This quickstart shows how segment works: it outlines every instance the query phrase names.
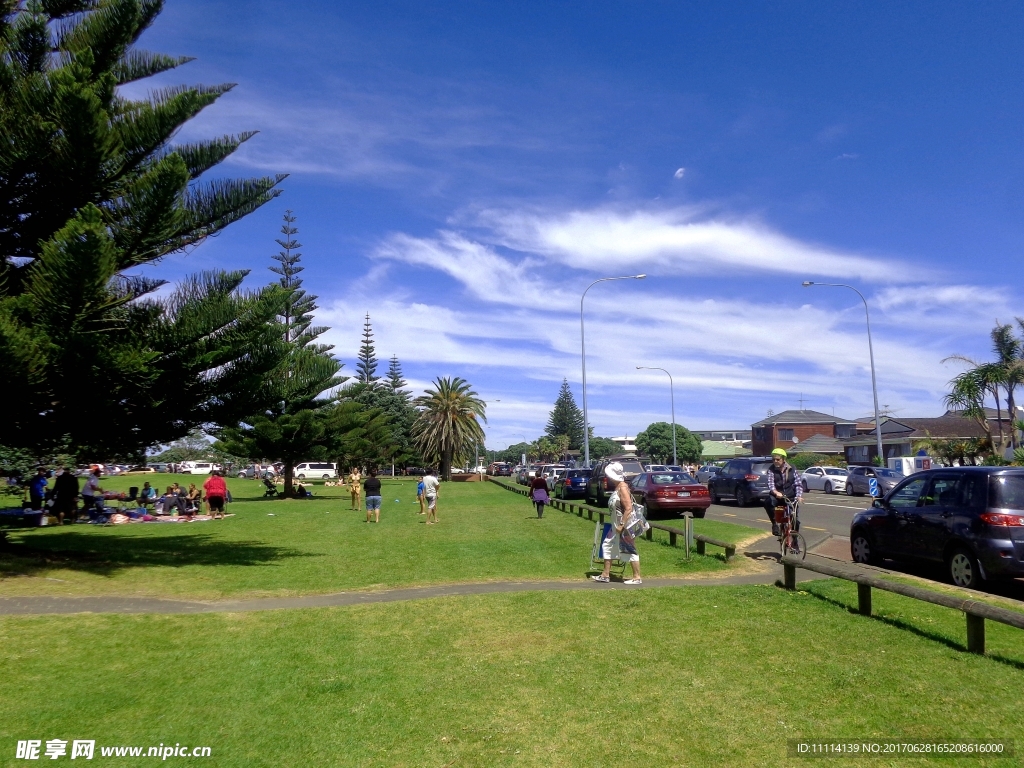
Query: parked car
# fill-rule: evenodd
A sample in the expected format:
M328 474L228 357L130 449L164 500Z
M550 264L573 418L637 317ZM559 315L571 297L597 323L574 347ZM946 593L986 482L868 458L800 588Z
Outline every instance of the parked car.
M568 468L562 467L550 467L544 474L549 489L549 493L553 493L555 485L558 479L566 474Z
M930 561L943 564L948 578L958 586L976 588L986 579L1024 577L1024 469L1004 467L954 467L920 471L904 479L882 497L874 500L872 508L857 513L851 523L851 555L857 563L877 563L883 558Z
M495 476L512 476L512 468L511 464L504 462L493 462L487 467L486 472L488 475Z
M644 467L645 471L650 472L665 472L669 471L669 467L667 465L657 464L645 464Z
M879 467L860 466L848 467L847 481L845 491L848 496L863 495L870 493L869 483L872 477L878 480L878 495L881 496L887 493L903 479L903 475L895 471Z
M294 477L298 479L314 478L329 479L333 479L338 477L336 463L318 462L305 462L299 464L294 467L293 472Z
M429 470L422 467L418 467L413 466L405 468L404 473L407 476L423 476L427 475Z
M801 478L804 491L813 490L819 490L829 494L844 492L846 488L847 470L842 468L816 466L809 468L802 473Z
M711 502L709 490L688 473L669 471L650 471L635 476L630 483L631 493L635 502L645 505L647 517L651 519L682 516L687 510L695 517L703 518Z
M615 484L605 474L605 470L609 463L618 462L622 464L626 482L630 481L633 477L643 472L644 468L640 462L635 456L609 456L599 461L592 470L586 487L586 499L598 506L606 505L609 497L615 488Z
M214 471L219 471L223 468L220 464L212 462L196 461L186 461L180 463L177 468L178 472L182 474L210 474Z
M133 466L126 471L126 474L147 474L154 473L158 470L150 466Z
M696 474L696 477L699 482L707 484L711 478L718 475L722 468L715 465L706 465L699 468Z
M586 496L586 492L587 480L590 474L590 470L584 469L569 469L557 479L554 486L553 495L564 500L575 498L582 498Z
M729 460L718 474L710 479L708 487L712 503L717 503L724 498L734 498L738 506L746 506L755 501L762 500L768 496L768 481L767 474L772 462L770 457L746 457Z
M277 474L273 466L261 466L257 471L257 465L249 465L248 467L242 468L236 473L238 478L243 479L260 479L266 477L275 477Z

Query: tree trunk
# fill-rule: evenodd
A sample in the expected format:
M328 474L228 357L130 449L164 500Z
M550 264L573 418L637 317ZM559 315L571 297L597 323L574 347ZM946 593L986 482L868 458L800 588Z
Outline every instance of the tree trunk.
M451 468L453 452L449 450L443 450L441 457L441 479L444 481L451 481Z
M284 468L284 489L282 494L285 498L289 498L292 496L293 468L292 463L286 461Z
M1002 424L1001 413L1001 409L998 386L996 385L993 390L997 413L997 425L999 438L997 447L995 447L993 452L1001 458L1005 448L1005 441Z
M1013 451L1017 446L1017 436L1015 426L1015 407L1014 386L1007 385L1007 396L1006 400L1008 411L1008 422L1010 426L1010 446Z

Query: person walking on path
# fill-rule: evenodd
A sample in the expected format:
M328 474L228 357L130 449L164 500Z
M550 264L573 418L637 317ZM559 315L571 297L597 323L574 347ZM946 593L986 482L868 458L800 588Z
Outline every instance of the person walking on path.
M359 510L361 491L361 483L362 477L358 467L353 467L348 477L348 482L350 493L350 510Z
M418 483L416 489L417 499L419 503L419 512L416 514L422 515L426 515L425 502L425 487L422 478Z
M66 514L73 523L76 502L79 494L79 484L70 467L64 466L56 477L54 483L54 508L60 524L63 525Z
M227 494L227 490L225 482L219 470L215 470L211 476L205 481L203 485L210 513L213 519L224 519L224 504ZM192 518L191 510L187 514L188 519Z
M426 524L430 525L438 522L437 513L437 502L439 491L440 481L431 469L423 479L424 492L427 508L427 517Z
M543 515L544 507L549 501L548 491L546 478L539 473L531 480L530 487L530 492L531 498L536 506L537 518L541 519Z
M379 524L379 517L382 498L381 493L381 482L376 476L376 471L370 468L369 475L363 485L365 492L366 514L366 522L370 523L371 511L376 518L372 521Z
M606 476L616 483L616 488L609 500L609 507L612 518L610 528L601 545L604 567L602 575L590 577L597 582L609 582L611 564L614 559L629 560L634 578L623 581L626 584L642 584L639 565L639 555L636 548L634 537L630 534L628 529L633 513L633 504L629 486L625 481L623 466L618 462L612 462L605 470Z

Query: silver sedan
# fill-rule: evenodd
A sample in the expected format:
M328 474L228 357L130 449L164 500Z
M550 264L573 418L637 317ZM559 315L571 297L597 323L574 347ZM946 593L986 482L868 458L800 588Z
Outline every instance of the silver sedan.
M801 478L804 490L819 490L829 494L844 492L846 488L848 474L845 468L815 466L810 468L802 473Z

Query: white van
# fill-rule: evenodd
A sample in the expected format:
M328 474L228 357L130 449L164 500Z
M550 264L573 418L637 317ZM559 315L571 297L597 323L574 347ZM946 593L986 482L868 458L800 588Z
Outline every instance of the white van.
M215 470L219 471L222 469L221 465L213 462L191 461L188 461L178 464L178 472L184 474L210 474Z
M314 478L329 479L338 478L336 463L316 462L305 462L295 466L293 470L293 475L298 479Z

